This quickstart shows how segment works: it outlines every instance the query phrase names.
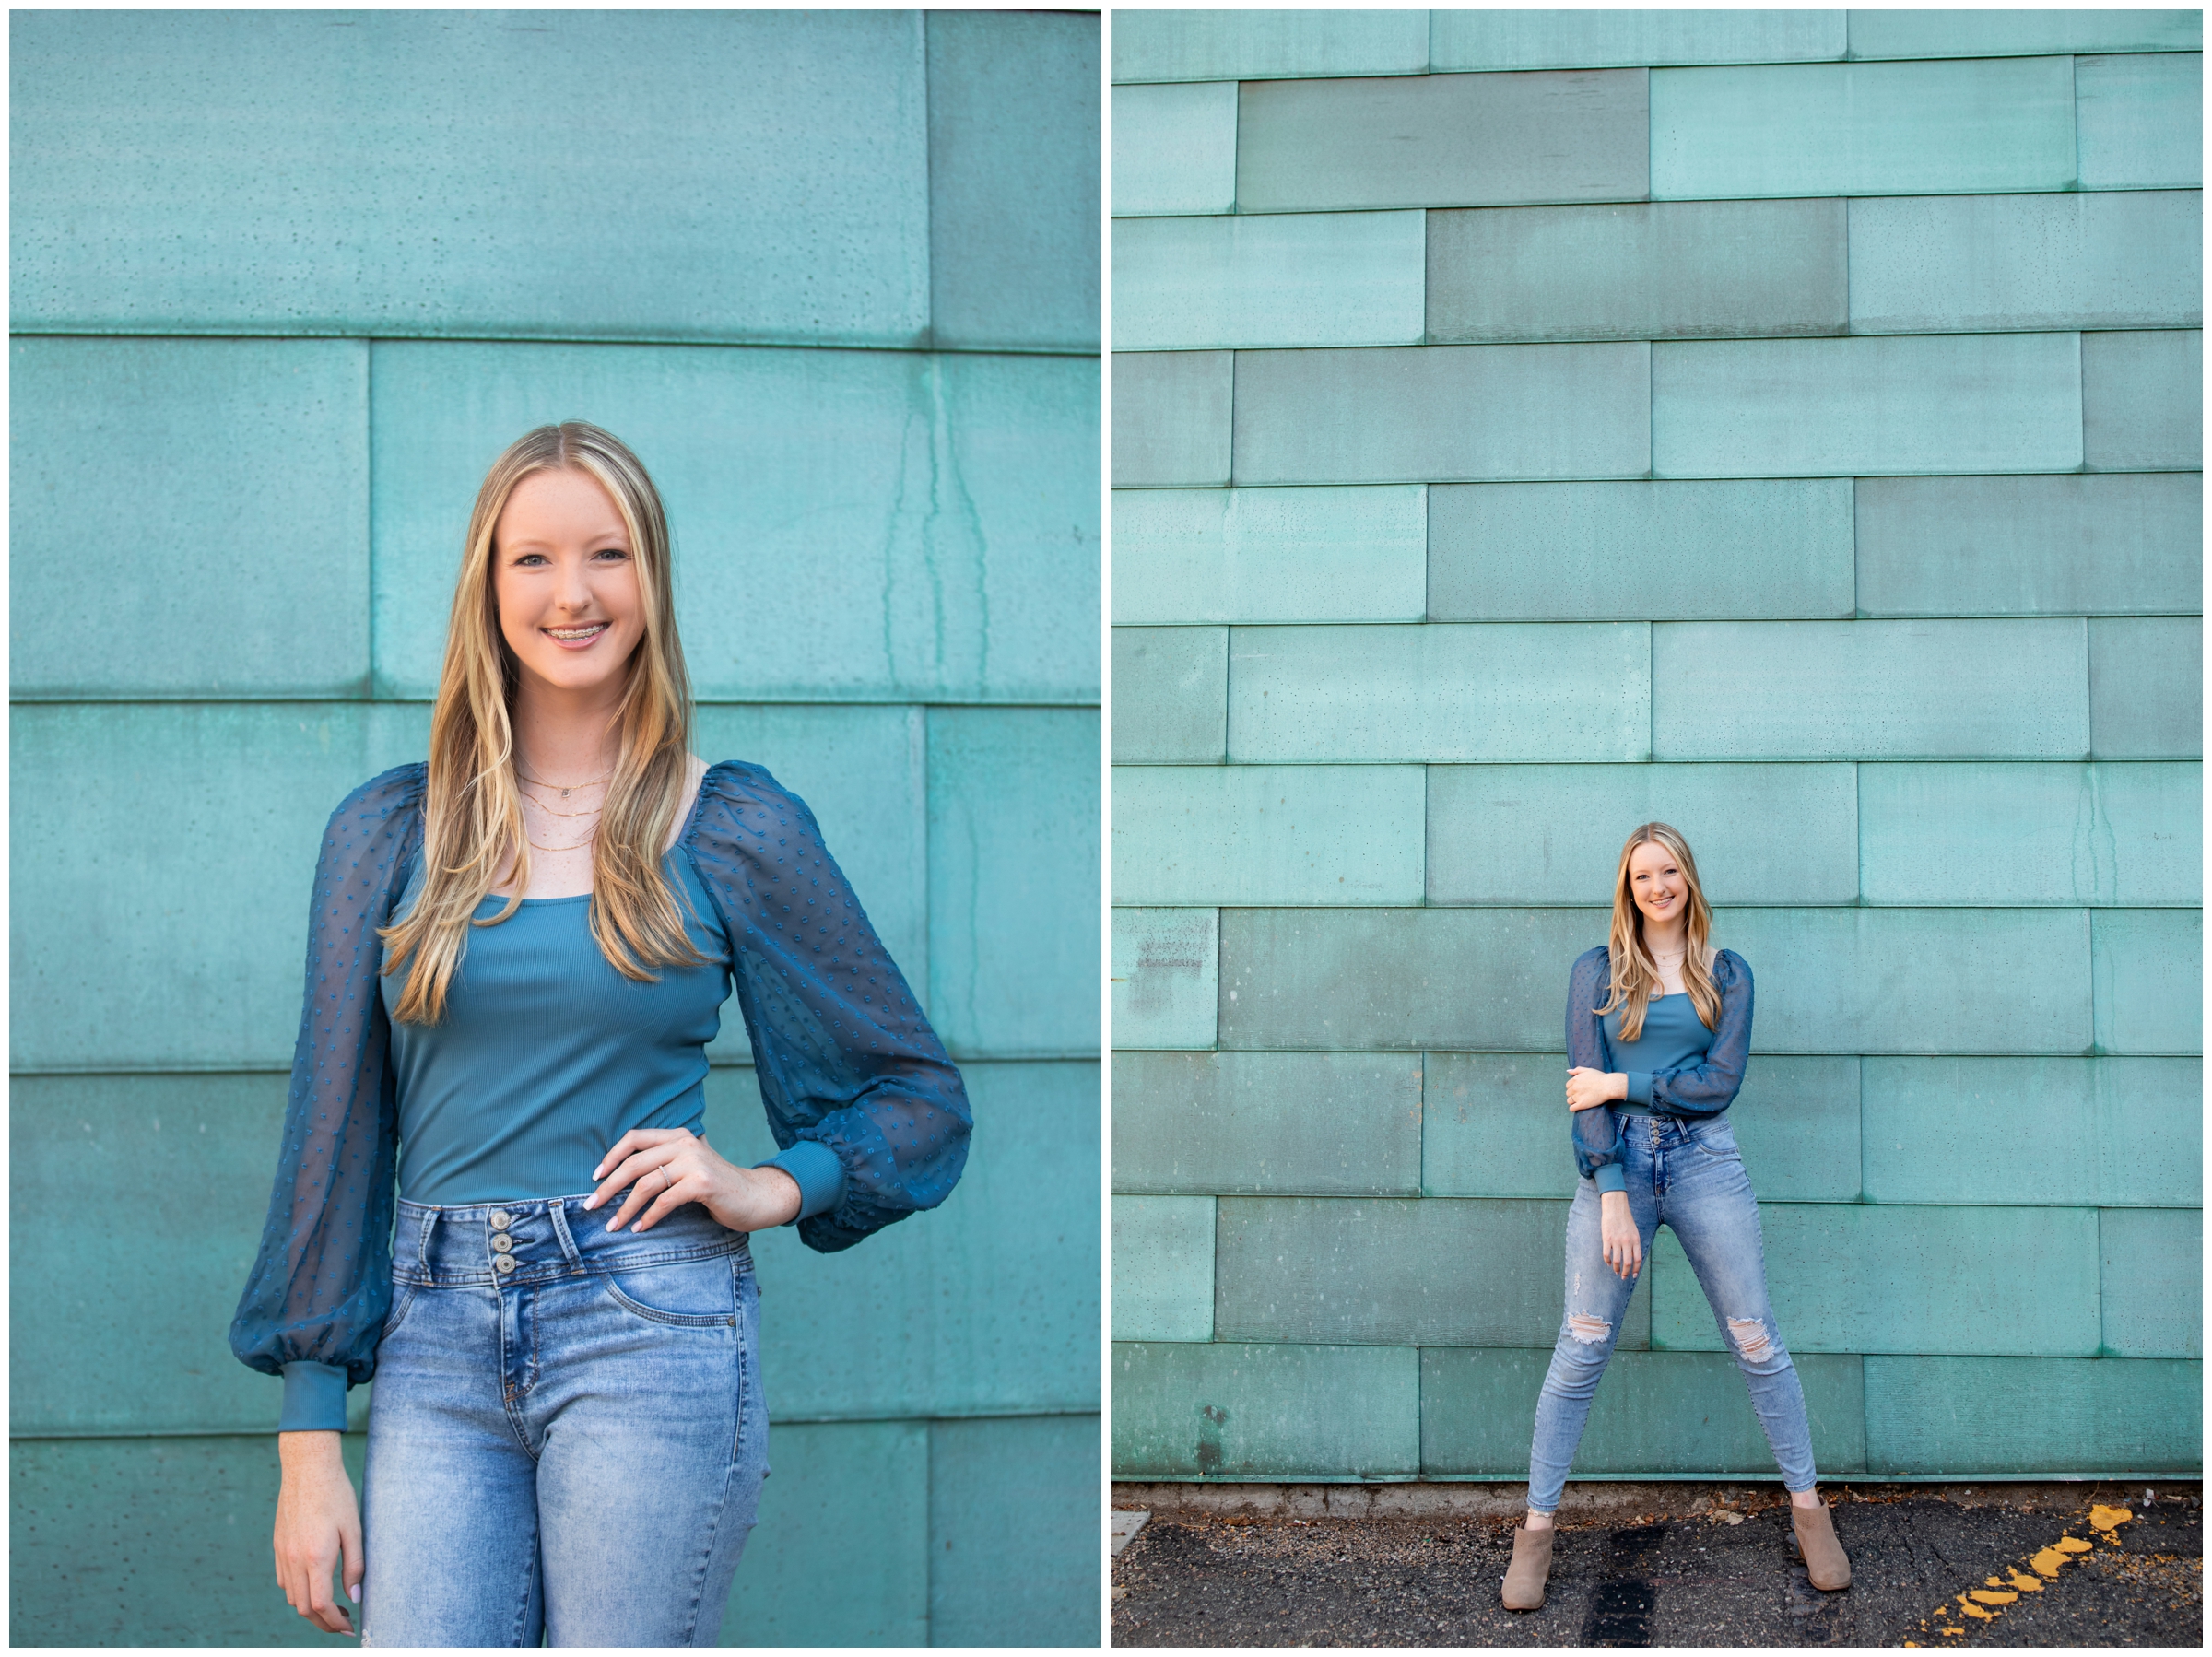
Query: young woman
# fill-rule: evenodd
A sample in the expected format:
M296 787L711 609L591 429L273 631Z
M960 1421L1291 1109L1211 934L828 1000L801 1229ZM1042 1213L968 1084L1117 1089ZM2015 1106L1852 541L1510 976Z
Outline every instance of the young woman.
M1517 1532L1502 1593L1507 1609L1535 1609L1544 1603L1558 1503L1592 1403L1657 1225L1670 1226L1711 1304L1792 1496L1794 1528L1814 1585L1828 1591L1848 1586L1850 1567L1818 1494L1803 1392L1768 1302L1757 1204L1724 1113L1739 1088L1749 1048L1753 999L1752 973L1738 955L1709 946L1711 917L1687 842L1668 825L1647 822L1628 838L1618 870L1609 945L1586 951L1572 965L1567 1009L1567 1101L1580 1180L1566 1226L1566 1312L1536 1408L1525 1526Z
M314 884L306 988L280 1162L263 1243L230 1334L241 1359L284 1379L276 1575L295 1610L332 1633L353 1629L331 1586L336 1562L374 1643L429 1645L712 1645L768 1464L748 1231L795 1221L804 1242L831 1252L945 1198L962 1169L971 1118L960 1079L826 848L811 813L759 767L689 756L690 692L672 609L668 533L659 496L638 458L605 431L573 421L530 431L497 460L478 492L453 603L428 761L384 772L347 798L329 821ZM727 1162L703 1137L704 1050L734 983L779 1156L753 1169ZM347 1389L374 1376L363 1528L339 1450Z

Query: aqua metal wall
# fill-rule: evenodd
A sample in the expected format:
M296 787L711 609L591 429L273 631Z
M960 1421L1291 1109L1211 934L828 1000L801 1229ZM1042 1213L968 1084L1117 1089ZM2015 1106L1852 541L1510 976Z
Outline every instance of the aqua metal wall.
M969 1078L978 1123L966 1177L944 1208L830 1258L779 1232L758 1239L774 1469L723 1634L728 1644L1095 1643L1099 1622L1099 19L1079 14L574 12L17 13L12 41L12 1633L17 1643L324 1643L281 1600L269 1560L279 1388L230 1357L225 1332L263 1224L299 1007L309 886L324 817L363 778L423 753L451 585L476 485L500 449L535 422L588 417L636 446L666 493L703 757L760 760L815 807L835 852ZM710 1083L710 1130L730 1153L768 1148L734 1003Z
M2196 12L1487 12L1116 13L1112 100L1113 429L1112 1464L1127 1479L1519 1478L1560 1310L1562 1222L1573 1182L1561 1095L1567 964L1603 937L1616 857L1630 826L1658 817L1688 834L1729 945L1757 974L1756 1053L1733 1116L1762 1209L1770 1287L1806 1386L1823 1474L1927 1476L2191 1472L2200 1465L2200 14ZM1772 1463L1697 1282L1662 1233L1577 1463L1582 1475L1772 1474Z

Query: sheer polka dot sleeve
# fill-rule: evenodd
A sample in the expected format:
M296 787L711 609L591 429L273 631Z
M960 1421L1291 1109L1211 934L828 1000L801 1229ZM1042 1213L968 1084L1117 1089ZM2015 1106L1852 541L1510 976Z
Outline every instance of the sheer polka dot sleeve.
M387 921L408 863L419 845L425 767L418 763L383 773L346 798L330 819L318 860L310 920L304 996L276 1175L260 1249L229 1332L232 1350L249 1367L276 1375L288 1364L324 1365L354 1385L370 1380L390 1297L390 1244L397 1144L395 1096L388 1058L389 1027L376 983L382 953L374 929Z
M961 1078L831 856L809 809L758 766L726 762L709 768L685 847L732 943L735 993L748 1030L769 1124L781 1148L809 1140L835 1153L846 1177L839 1206L799 1222L801 1240L822 1252L846 1248L884 1226L944 1201L962 1171L972 1119Z

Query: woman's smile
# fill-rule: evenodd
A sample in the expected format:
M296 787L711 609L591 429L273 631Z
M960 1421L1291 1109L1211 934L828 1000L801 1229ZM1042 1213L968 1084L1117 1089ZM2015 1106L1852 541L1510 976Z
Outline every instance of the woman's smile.
M566 649L579 650L586 648L597 640L606 630L610 624L606 619L566 627L547 627L539 629Z

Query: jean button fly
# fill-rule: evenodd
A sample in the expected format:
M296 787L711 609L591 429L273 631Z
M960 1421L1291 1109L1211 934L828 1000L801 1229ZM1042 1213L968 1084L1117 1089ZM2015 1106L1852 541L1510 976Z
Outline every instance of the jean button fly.
M515 1268L515 1262L512 1254L500 1254L495 1257L495 1269L502 1275L512 1273Z
M488 1214L488 1218L496 1230L504 1231L509 1228L512 1217L507 1211L495 1209Z
M490 1240L491 1247L497 1254L504 1255L510 1252L513 1246L512 1237L502 1232L494 1235Z

